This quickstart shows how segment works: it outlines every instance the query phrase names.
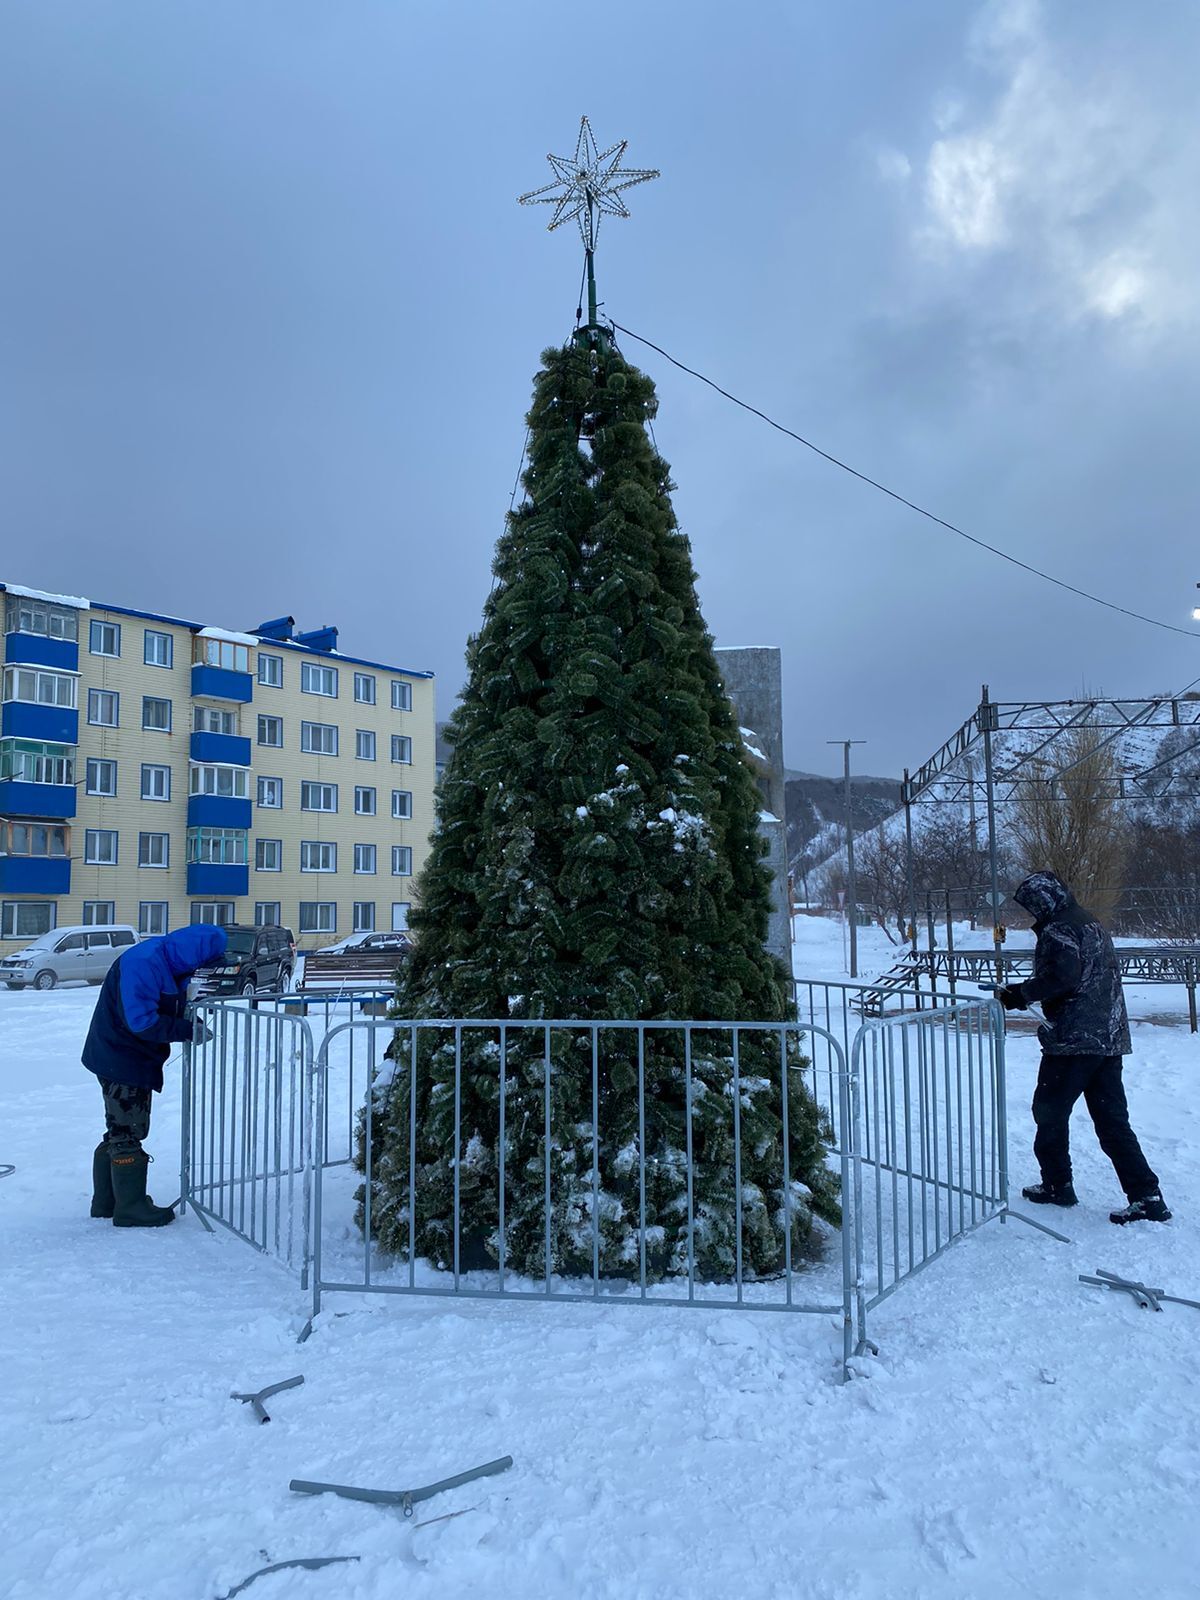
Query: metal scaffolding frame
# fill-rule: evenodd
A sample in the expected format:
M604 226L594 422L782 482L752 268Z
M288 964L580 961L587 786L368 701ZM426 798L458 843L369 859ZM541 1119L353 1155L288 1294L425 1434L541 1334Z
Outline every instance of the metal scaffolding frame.
M1086 728L1102 735L1095 748L1104 749L1135 730L1195 729L1195 736L1169 757L1120 774L1108 798L1117 803L1200 794L1200 780L1174 770L1172 764L1200 746L1200 698L1165 696L1130 701L1097 697L1061 701L994 702L984 684L978 708L915 773L905 769L900 793L904 813L912 963L919 968L917 900L913 868L913 807L952 803L971 805L973 818L981 794L986 821L993 938L992 962L997 980L1002 982L1010 959L1003 956L999 910L1005 898L999 887L996 807L1016 802L1031 785L1047 786L1049 793L1083 758L1064 760L1055 745L1074 729ZM928 956L931 981L935 979L936 959L931 930Z

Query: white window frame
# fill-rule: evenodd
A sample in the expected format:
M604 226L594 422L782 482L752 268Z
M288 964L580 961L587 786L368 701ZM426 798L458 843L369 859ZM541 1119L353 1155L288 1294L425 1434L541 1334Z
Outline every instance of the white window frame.
M215 706L195 705L193 713L193 731L199 733L211 733L223 736L238 736L238 715L237 711ZM214 722L219 725L213 727Z
M357 760L374 762L376 760L377 742L376 734L373 730L355 729L355 756Z
M336 932L336 902L314 901L308 902L300 901L298 931L302 934L331 934Z
M139 905L138 930L141 937L164 936L169 930L169 901L141 901Z
M374 786L358 785L355 788L355 815L376 817L377 813L377 790Z
M171 766L161 763L143 763L141 767L140 780L140 796L142 800L157 803L169 802L171 798ZM156 787L160 787L162 792L154 792Z
M188 864L232 866L246 866L248 858L247 842L248 836L247 830L208 825L188 827L186 843L186 859ZM213 848L219 844L219 851Z
M56 605L51 602L9 592L5 597L4 633L18 632L70 642L78 642L79 612L77 608Z
M306 840L300 842L300 872L305 873L335 873L337 869L337 845L330 841L312 841Z
M284 744L283 717L275 715L259 713L257 719L257 733L256 742L259 747L282 749ZM275 740L264 737L264 733L277 732L278 736Z
M66 709L78 709L78 675L52 669L12 662L4 667L3 680L3 700ZM43 693L44 686L49 687L51 692Z
M409 925L408 919L412 908L412 901L406 902L391 902L392 913L391 920L392 931L408 931Z
M173 723L173 709L172 702L168 697L143 695L142 700L142 720L141 724L143 731L171 732ZM151 707L165 707L166 722L162 723L148 720L148 714Z
M119 866L119 832L115 829L84 829L84 864L110 867ZM111 841L111 858L100 853L102 839Z
M254 926L259 927L280 925L282 914L282 902L255 902L254 917ZM268 910L272 913L268 916L263 913Z
M411 736L395 734L391 735L391 760L393 764L412 764L412 741Z
M116 759L106 758L90 757L86 759L85 774L85 793L90 796L105 797L116 797L118 790L118 765ZM97 787L93 782L93 769L111 769L111 788Z
M284 804L283 793L283 779L279 777L258 776L257 780L256 793L256 806L262 809L282 809ZM265 799L264 794L275 793L279 797L273 800Z
M89 654L95 656L116 659L121 656L121 624L94 618L89 621ZM111 634L112 649L97 648L95 642L98 633L103 637L106 633Z
M355 843L354 848L354 862L353 871L355 875L375 875L377 871L377 846L372 843Z
M338 725L320 723L309 721L301 721L301 752L337 757L338 753ZM314 741L319 738L319 743Z
M300 810L325 814L336 814L338 809L338 784L308 780L303 780L301 784ZM332 805L312 804L312 799L317 798L332 798ZM328 793L317 796L317 791L325 791Z
M413 813L413 792L408 790L392 789L392 806L391 815L394 820L411 820Z
M57 904L53 901L4 901L0 906L0 939L31 939L54 930L57 925ZM29 913L38 913L37 917L31 917Z
M82 903L81 926L93 928L107 927L116 922L115 901L86 900Z
M89 688L87 703L87 722L89 726L119 727L120 696L118 691ZM112 701L112 720L105 720L98 714L107 701ZM97 714L93 716L93 706Z
M374 674L356 671L354 675L354 699L357 704L376 705L376 679Z
M412 684L406 681L393 679L391 686L391 705L393 710L412 712Z
M265 653L260 649L258 656L258 682L261 686L283 688L283 656L272 653Z
M166 832L151 832L141 831L138 836L138 869L157 870L168 870L170 865L170 835ZM159 841L162 860L143 859L144 854L148 856L155 853L149 846L149 841Z
M189 794L215 796L220 798L249 799L249 772L247 768L221 763L198 763L192 762L189 771ZM228 782L228 789L221 788L224 782Z
M338 698L338 669L325 663L303 660L301 664L301 692L328 698Z
M392 845L392 876L412 876L413 867L412 863L413 853L412 847L407 845Z
M236 903L232 901L197 901L191 903L191 925L217 925L226 926L235 922Z
M358 933L375 932L375 901L353 901L353 932Z
M173 650L174 640L172 635L158 630L144 629L143 664L168 669L173 668ZM161 642L165 647L163 651L165 659L160 660L152 650L151 644L152 640Z
M270 838L255 838L255 871L260 872L282 872L282 840Z

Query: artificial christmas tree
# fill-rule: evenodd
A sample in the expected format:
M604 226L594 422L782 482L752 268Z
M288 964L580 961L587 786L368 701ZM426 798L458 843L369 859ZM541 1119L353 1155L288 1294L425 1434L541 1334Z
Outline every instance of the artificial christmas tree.
M547 350L535 381L522 505L510 516L494 557L494 586L468 653L468 681L448 732L454 750L437 798L437 824L412 923L418 939L396 997L398 1017L438 1019L596 1019L773 1022L790 1016L790 978L763 947L770 898L758 829L759 797L699 608L689 547L673 516L668 468L646 431L656 409L654 388L595 323L593 290L589 323L564 348ZM508 1029L502 1043L496 1027L449 1034L399 1032L394 1065L373 1096L371 1227L384 1249L450 1262L457 1190L460 1265L500 1259L521 1273L633 1273L768 1274L783 1265L788 1216L794 1257L813 1247L815 1215L837 1218L837 1177L827 1168L820 1115L803 1082L803 1061L780 1034L663 1030L639 1039L634 1030ZM576 156L587 203L585 241L591 281L595 168ZM686 1154L690 1142L695 1176L689 1207ZM504 1232L500 1234L502 1102Z

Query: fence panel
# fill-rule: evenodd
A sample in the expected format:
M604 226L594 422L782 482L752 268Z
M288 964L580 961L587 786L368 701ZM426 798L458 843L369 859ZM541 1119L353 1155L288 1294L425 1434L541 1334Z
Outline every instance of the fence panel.
M1006 1211L1007 1171L1003 1012L995 1001L972 1001L865 1022L853 1042L852 1067L856 1136L855 1195L859 1345L865 1343L866 1314L956 1240Z
M313 1312L327 1291L736 1307L841 1315L850 1350L853 1258L849 1225L826 1261L807 1261L808 1195L793 1172L803 1128L789 1127L812 1097L835 1144L829 1164L847 1204L851 1191L851 1091L841 1043L826 1029L781 1024L456 1021L375 1021L359 1018L333 1027L316 1058L315 1122L335 1143L321 1142L314 1198ZM375 1114L357 1117L355 1164L345 1164L340 1132L366 1099ZM714 1185L732 1199L732 1223L705 1209L703 1197ZM575 1141L569 1151L555 1145L568 1097ZM489 1125L463 1119L463 1082L471 1082L471 1103ZM833 1230L818 1220L810 1231L814 1245L831 1243ZM755 1113L769 1107L776 1133L764 1139ZM669 1125L669 1108L683 1100L678 1126Z
M201 999L194 1004L195 1040L184 1052L181 1180L183 1209L190 1204L207 1223L222 1225L258 1249L305 1274L310 1251L309 1224L313 1164L309 1089L313 1058L313 1039L307 1020L279 1006Z

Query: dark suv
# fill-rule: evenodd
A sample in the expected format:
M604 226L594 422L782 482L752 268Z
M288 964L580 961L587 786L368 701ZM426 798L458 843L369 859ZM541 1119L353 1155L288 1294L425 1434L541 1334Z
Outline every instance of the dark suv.
M289 987L295 964L295 945L291 930L275 925L256 927L230 925L226 927L228 942L226 954L220 964L201 969L197 975L197 991L202 994L245 994L282 992Z

